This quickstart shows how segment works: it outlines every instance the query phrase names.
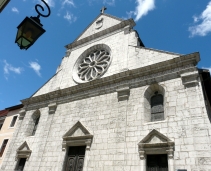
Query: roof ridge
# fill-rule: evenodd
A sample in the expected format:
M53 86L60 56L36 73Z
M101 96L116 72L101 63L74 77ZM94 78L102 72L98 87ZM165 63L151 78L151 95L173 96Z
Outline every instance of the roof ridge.
M109 14L104 13L101 15L105 15L112 18L116 19L120 21L124 21L125 20L120 18Z

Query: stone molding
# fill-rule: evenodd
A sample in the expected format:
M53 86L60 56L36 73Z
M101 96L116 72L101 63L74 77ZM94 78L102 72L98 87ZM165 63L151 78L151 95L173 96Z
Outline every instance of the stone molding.
M130 33L130 32L132 28L129 24L128 26L124 27L124 34L126 34Z
M192 70L196 69L195 65L199 59L198 53L194 53L192 54L186 55L166 61L147 66L131 70L127 70L123 72L106 77L105 77L85 83L74 86L68 88L56 90L48 93L22 100L21 101L24 105L25 109L29 110L42 107L45 107L49 105L49 101L59 104L71 101L73 101L102 94L116 92L116 89L125 85L129 86L131 90L131 88L135 88L141 86L149 85L154 83L163 81L175 78L179 78L181 73L184 71L185 72L188 70ZM184 63L182 62L184 59Z
M23 120L25 116L26 112L25 108L24 110L23 108L19 113L19 120Z
M56 110L57 106L57 104L56 103L52 103L48 105L49 110L49 114L54 114Z
M28 160L32 152L29 147L26 141L17 149L16 160L16 161L20 158L26 158L26 160Z
M129 98L130 92L130 88L128 87L123 87L125 88L120 88L115 91L117 91L117 95L118 101L122 101L130 99Z
M72 49L83 44L93 40L100 37L115 31L123 28L128 25L131 25L129 26L134 27L135 25L135 23L133 19L127 19L129 20L125 20L118 24L108 28L92 35L84 38L77 41L75 41L72 43L65 46L68 49Z
M84 127L80 121L78 121L71 129L64 134L63 139L62 146L62 150L64 151L70 146L80 146L84 145L86 146L86 150L90 150L91 145L93 137L88 130Z
M198 85L198 80L199 74L197 70L193 71L185 71L181 72L180 77L181 75L182 81L182 82L185 87L194 86Z
M174 142L169 139L169 138L157 131L158 130L153 129L149 134L138 143L139 155L141 160L144 160L145 158L145 154L168 154L168 158L172 159L173 158L174 148Z

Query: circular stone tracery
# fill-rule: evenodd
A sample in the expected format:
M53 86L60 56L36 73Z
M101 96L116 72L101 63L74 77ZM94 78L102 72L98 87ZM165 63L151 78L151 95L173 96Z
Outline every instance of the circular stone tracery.
M83 81L90 81L95 79L103 75L107 69L111 61L110 53L108 51L104 50L95 50L86 56L79 65L78 67L78 71L77 73L79 78Z

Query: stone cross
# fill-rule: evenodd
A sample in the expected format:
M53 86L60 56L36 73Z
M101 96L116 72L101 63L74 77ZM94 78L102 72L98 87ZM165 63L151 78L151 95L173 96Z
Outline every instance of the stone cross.
M103 15L104 11L108 8L105 7L102 7L102 9L100 10Z

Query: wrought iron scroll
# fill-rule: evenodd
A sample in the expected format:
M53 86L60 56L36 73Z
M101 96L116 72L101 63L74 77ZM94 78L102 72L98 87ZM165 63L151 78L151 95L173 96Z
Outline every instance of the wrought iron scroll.
M44 11L44 7L39 4L35 5L35 9L38 14L37 18L38 17L39 19L40 16L45 17L46 17L50 16L51 12L50 8L47 3L43 0L40 0L47 6L48 10L48 14L44 15L45 14L40 13L38 7L42 9L42 11Z

